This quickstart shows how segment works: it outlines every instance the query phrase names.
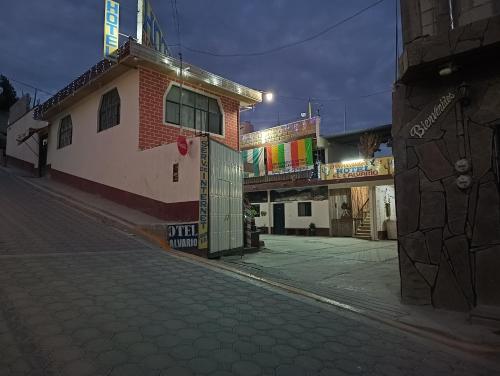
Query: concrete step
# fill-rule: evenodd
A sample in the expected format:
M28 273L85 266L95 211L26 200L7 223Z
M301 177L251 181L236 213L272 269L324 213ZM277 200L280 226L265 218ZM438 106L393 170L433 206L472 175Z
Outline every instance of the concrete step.
M354 234L357 236L370 236L371 238L371 232L369 231L358 231Z
M354 232L371 232L371 228L369 227L361 227L355 230L357 231Z

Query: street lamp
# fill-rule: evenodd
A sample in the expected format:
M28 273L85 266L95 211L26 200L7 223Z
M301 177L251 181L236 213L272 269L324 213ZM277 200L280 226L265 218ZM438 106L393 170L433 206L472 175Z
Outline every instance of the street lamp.
M272 102L274 98L274 96L273 92L264 92L264 98L266 102Z

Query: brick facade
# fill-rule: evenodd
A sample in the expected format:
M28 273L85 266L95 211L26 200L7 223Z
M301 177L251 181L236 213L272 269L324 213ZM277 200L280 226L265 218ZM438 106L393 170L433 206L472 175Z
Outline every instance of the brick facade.
M165 144L176 142L177 137L181 132L181 128L174 126L169 126L164 124L164 105L163 101L164 95L172 79L165 74L142 67L139 70L139 149L143 150L152 148ZM227 97L221 96L206 90L201 90L207 93L219 97L224 115L224 126L225 132L224 137L211 136L213 139L219 141L235 150L239 150L239 101ZM194 131L184 128L181 133L187 137L194 136ZM199 90L199 89L184 83L184 87Z

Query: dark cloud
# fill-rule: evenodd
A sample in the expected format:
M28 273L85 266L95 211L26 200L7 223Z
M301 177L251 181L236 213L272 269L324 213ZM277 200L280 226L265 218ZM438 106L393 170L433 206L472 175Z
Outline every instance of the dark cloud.
M387 0L381 4L334 30L312 41L268 55L251 57L213 57L183 50L183 59L208 70L256 89L273 90L276 94L276 101L271 104L261 104L255 110L242 113L242 120L252 120L259 127L274 126L278 120L283 121L295 118L307 109L307 101L295 98L343 98L338 101L322 101L315 104L322 116L322 134L330 134L343 130L344 106L346 101L348 129L362 128L391 122L391 94L387 93L367 98L358 98L363 95L390 89L394 75L394 0ZM5 2L0 7L0 73L18 80L30 83L54 93L91 66L101 58L104 1L33 0L29 1ZM307 37L371 4L375 0L310 0L306 2L297 0L259 0L245 1L223 0L177 0L181 30L182 43L193 48L221 53L258 52ZM174 23L171 1L150 0L170 43L178 43L177 29ZM136 0L121 0L121 32L135 34ZM18 91L31 89L16 83ZM180 48L172 46L172 52L177 55Z

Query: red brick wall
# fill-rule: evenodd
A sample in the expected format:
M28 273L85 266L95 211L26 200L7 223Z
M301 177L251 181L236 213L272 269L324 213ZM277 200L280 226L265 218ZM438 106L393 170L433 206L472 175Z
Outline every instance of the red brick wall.
M165 74L145 68L141 67L139 69L139 149L143 150L155 147L164 144L176 142L177 137L181 131L179 127L169 126L164 124L164 105L163 101L164 95L172 79ZM211 136L215 139L236 150L239 150L239 129L238 125L239 119L239 103L237 100L215 94L208 91L202 90L206 92L219 97L224 111L224 121L225 133L224 138ZM186 136L193 136L195 133L184 128L181 133ZM189 85L184 84L184 87L189 88Z

